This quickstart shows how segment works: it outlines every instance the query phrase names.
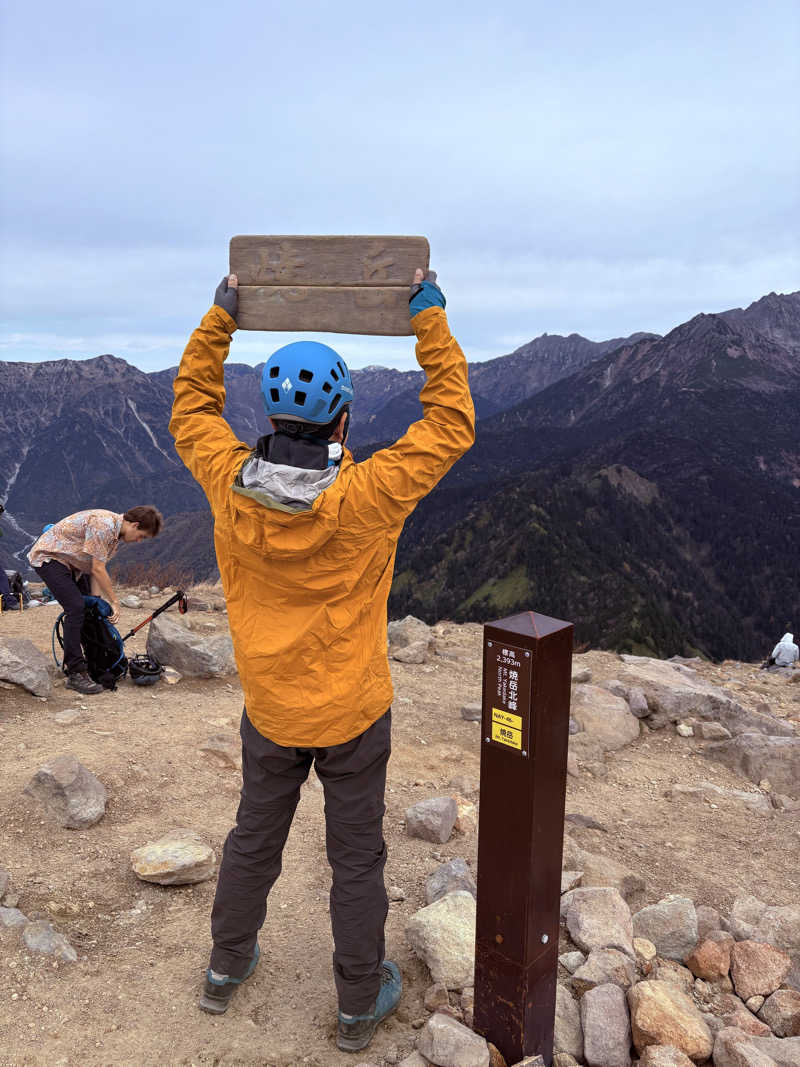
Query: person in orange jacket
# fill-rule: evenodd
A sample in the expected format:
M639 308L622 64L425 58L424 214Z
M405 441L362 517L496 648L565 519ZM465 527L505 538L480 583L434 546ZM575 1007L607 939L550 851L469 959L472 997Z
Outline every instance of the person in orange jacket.
M302 340L278 349L264 365L261 394L274 431L252 447L238 440L224 419L223 367L237 323L238 299L236 275L225 276L216 291L214 303L187 344L175 382L170 428L178 453L205 492L213 514L215 545L245 704L241 722L243 785L236 823L225 842L211 921L213 948L199 1007L216 1014L225 1012L236 989L254 970L259 958L257 935L265 919L267 896L280 871L282 852L305 779L313 763L325 793L326 843L332 874L330 909L334 943L333 966L339 1006L337 1046L347 1052L366 1048L379 1022L397 1006L403 984L397 966L384 958L384 928L388 904L383 878L386 850L382 827L393 693L387 653L387 607L398 539L407 516L474 442L474 413L464 355L450 332L435 274L417 270L409 301L417 358L427 377L420 394L424 414L397 442L357 464L346 446L354 386L343 358L326 345Z

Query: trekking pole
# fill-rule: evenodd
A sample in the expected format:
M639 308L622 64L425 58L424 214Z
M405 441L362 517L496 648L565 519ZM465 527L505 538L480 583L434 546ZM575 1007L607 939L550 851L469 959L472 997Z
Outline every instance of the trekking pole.
M188 608L187 599L185 594L182 590L178 590L172 597L123 637L121 639L123 643L129 638L163 612L177 602L181 614L187 613Z

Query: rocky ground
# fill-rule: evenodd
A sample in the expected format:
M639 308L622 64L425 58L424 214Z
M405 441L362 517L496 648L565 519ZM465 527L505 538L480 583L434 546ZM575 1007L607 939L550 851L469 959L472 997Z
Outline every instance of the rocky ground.
M131 852L175 829L189 830L218 857L237 805L236 732L243 702L236 674L192 678L189 652L177 682L144 689L125 680L116 692L80 699L53 674L41 697L5 680L0 691L0 1065L277 1065L489 1065L487 1046L457 1045L464 1036L443 1031L471 1018L468 981L449 977L434 939L421 937L434 873L448 887L446 862L463 858L461 892L443 898L457 914L448 938L455 943L470 923L470 873L475 873L480 727L461 713L481 696L481 626L444 623L397 637L394 661L393 745L387 800L388 953L403 971L405 989L400 1007L360 1057L337 1053L321 788L313 776L305 787L261 936L262 963L222 1019L200 1013L196 1002L208 956L213 876L193 884L165 886L142 880L132 869ZM688 1063L737 1064L799 1064L800 908L800 756L800 675L770 674L746 663L663 663L591 651L575 657L568 787L564 885L557 1062L608 1066ZM46 785L23 791L40 769L62 755L72 755L106 790L96 823L70 829L44 800ZM48 657L55 608L42 607L0 616L0 679L22 670L35 690L35 652L17 642L24 638ZM209 641L215 670L226 671L224 610L216 589L199 589L187 617L195 657ZM166 598L138 593L143 605L122 610L123 633ZM435 797L441 802L420 823L408 808ZM128 654L145 650L145 630L127 643ZM612 912L631 945L608 933ZM754 961L746 957L751 943L773 945ZM584 930L599 923L604 931L595 943ZM745 1035L779 1044L758 1050ZM684 1052L662 1054L656 1046L672 1044ZM165 632L182 620L170 611Z

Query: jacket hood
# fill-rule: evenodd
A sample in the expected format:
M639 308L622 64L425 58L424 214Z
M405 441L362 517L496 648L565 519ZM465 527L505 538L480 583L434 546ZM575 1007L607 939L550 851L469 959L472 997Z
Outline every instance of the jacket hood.
M783 636L779 642L779 644L792 644L794 640L793 634L788 632L783 635Z
M352 458L337 442L326 446L331 465L320 470L273 462L254 452L245 461L234 481L232 506L233 532L237 540L265 556L285 559L307 557L319 550L337 531L339 524L339 510Z

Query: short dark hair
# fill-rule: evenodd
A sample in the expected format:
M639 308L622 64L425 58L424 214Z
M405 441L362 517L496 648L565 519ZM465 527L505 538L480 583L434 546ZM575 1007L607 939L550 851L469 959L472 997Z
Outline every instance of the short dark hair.
M131 508L123 514L123 519L132 523L136 523L140 529L154 537L159 534L163 526L163 516L154 506L148 505L142 505Z
M317 424L301 421L288 420L277 417L272 417L272 422L276 432L280 432L290 436L311 436L323 439L329 439L336 430L343 413L349 413L350 405L348 404L343 406L334 418L325 424Z

